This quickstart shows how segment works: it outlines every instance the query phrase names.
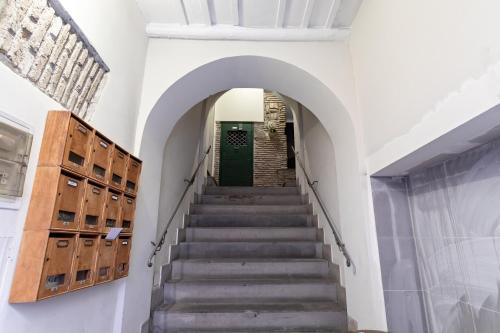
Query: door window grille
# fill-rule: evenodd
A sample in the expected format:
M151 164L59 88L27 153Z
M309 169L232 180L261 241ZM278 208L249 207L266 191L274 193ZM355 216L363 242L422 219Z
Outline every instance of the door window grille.
M231 130L227 132L227 135L226 140L227 144L234 146L245 146L248 144L247 139L247 132L242 130Z

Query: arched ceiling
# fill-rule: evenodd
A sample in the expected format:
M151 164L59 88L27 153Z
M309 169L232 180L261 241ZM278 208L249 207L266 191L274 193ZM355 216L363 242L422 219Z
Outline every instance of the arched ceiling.
M188 39L222 39L245 40L299 40L303 41L326 40L337 40L346 38L362 0L137 0L147 22L147 32L150 37L181 38Z

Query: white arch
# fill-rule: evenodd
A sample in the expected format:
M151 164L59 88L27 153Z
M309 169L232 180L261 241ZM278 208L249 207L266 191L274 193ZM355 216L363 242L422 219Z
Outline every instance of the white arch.
M367 221L367 196L362 187L363 177L359 160L355 129L349 113L332 91L318 79L294 65L275 59L258 56L234 56L220 59L201 66L189 73L167 88L158 100L149 114L143 131L139 127L137 133L143 136L136 138L136 150L139 150L139 156L145 161L143 171L139 196L131 264L131 275L127 283L124 301L124 316L122 328L124 332L136 322L141 322L145 314L134 312L126 304L141 302L150 289L149 283L152 279L152 271L145 270L145 262L151 249L150 242L156 236L156 229L161 171L165 143L173 128L182 115L198 102L213 94L233 88L262 88L280 92L296 100L311 110L321 122L329 134L334 145L337 166L339 193L339 212L344 239L358 267L358 273L354 276L351 271L345 273L349 314L361 323L362 327L385 329L385 315L376 241L375 229ZM149 303L145 303L143 308L148 309Z

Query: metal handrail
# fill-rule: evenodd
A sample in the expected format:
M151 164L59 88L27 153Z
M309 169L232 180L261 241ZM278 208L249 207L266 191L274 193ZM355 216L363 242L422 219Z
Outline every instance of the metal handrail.
M190 179L186 179L184 180L187 184L184 190L180 199L177 204L164 229L161 236L157 242L158 243L150 242L155 247L148 259L147 264L148 267L152 267L153 263L153 259L156 254L161 250L164 243L170 225L174 219L190 187L191 187L195 180L199 170L204 161L206 157L209 153L211 149L210 145L199 162L196 169Z
M323 212L330 227L332 231L337 245L340 251L346 259L346 266L349 267L352 265L354 273L356 273L356 267L340 235L340 233L335 224L332 220L329 213L326 209L324 204L316 190L314 186L318 182L316 181L311 182L311 181L299 156L299 151L298 153L292 145L292 149L298 162L298 163L304 174L307 182L312 191L315 196L320 207Z

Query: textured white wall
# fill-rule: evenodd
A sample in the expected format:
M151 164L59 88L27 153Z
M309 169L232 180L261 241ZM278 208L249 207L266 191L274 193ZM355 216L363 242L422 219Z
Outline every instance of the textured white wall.
M215 121L231 121L254 122L264 122L264 94L262 89L242 88L235 88L237 89L232 89L220 96L215 103Z
M421 146L492 107L500 101L498 93L499 80L500 45L498 41L500 1L492 0L470 1L464 0L416 1L365 0L354 23L350 44L359 103L363 119L365 142L369 154L371 171L377 171Z
M35 87L4 66L0 64L0 109L33 127L34 139L25 185L25 196L21 199L19 210L8 210L0 209L0 332L22 332L119 332L121 324L122 298L126 280L119 281L83 290L33 304L10 305L7 301L28 205L43 132L46 113L51 109L62 109L59 105L41 92ZM144 36L144 23L134 1L113 0L109 1L96 1L61 0L63 5L77 22L111 69L109 80L103 92L94 117L91 123L111 138L127 149L132 149L134 140L135 118L140 98L139 93L142 82L142 76L147 40Z

